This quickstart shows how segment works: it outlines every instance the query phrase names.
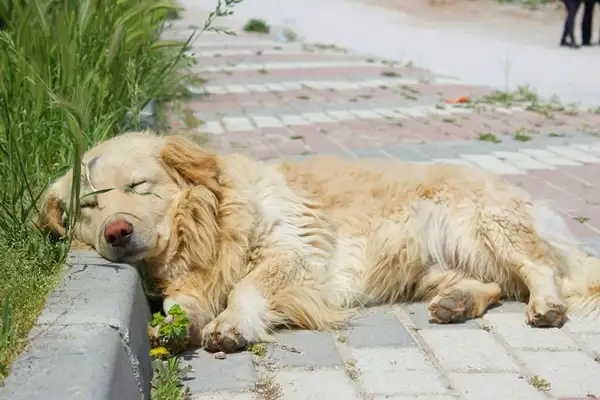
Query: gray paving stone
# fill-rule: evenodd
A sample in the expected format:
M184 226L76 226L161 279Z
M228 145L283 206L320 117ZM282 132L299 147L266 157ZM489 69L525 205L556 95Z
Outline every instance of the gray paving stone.
M280 385L283 393L283 399L288 400L320 400L331 399L358 400L362 398L356 393L352 382L343 370L338 370L292 371L279 371L275 377L275 381Z
M488 315L484 318L493 326L494 331L500 335L507 343L511 347L517 349L526 349L571 350L576 350L580 348L562 329L554 328L541 329L532 327L526 323L524 313L497 313Z
M447 390L435 369L422 351L416 348L394 348L381 347L377 348L364 348L352 350L352 356L356 361L356 365L362 385L370 395L394 395L398 394L409 395L424 395L447 394Z
M483 330L457 329L451 330L425 329L418 332L432 350L442 366L447 370L459 372L486 372L517 371L518 369L514 361L502 346L493 338L491 334Z
M594 353L595 357L600 357L600 333L587 333L583 334L576 335L578 341L582 342L584 344ZM596 326L597 331L600 330L600 327ZM596 320L596 325L598 323ZM600 358L597 359L600 360Z
M593 358L582 352L552 351L528 351L518 353L519 357L536 376L549 382L551 386L550 391L551 395L559 397L567 397L586 398L587 394L600 395L600 363L594 361Z
M381 150L383 149L375 148L359 148L357 149L352 149L352 151L357 157L362 158L390 158Z
M453 387L460 393L462 399L467 400L533 400L546 398L541 393L531 386L523 376L515 373L484 373L476 374L471 373L467 374L451 374L450 377L453 383Z
M381 346L396 346L401 347L412 346L416 346L414 339L406 328L400 321L389 306L377 307L364 310L350 322L347 332L347 344L352 347Z
M277 335L277 343L270 346L272 350L271 356L276 362L279 367L328 367L343 366L343 362L337 348L332 334L325 332L317 332L301 330L295 330L293 331L284 331Z
M247 352L232 354L228 355L225 360L215 359L214 355L203 350L197 350L184 356L181 362L182 366L191 365L194 372L185 380L185 384L190 387L192 393L227 391L247 391L254 387L256 381L257 375L256 369L253 363L253 358L252 354Z
M501 304L493 307L491 307L487 310L486 314L493 313L522 313L523 317L525 316L524 311L527 304L519 302L513 301L505 301Z
M408 162L413 161L430 161L431 157L428 156L419 152L418 148L405 146L403 147L386 147L385 152L394 158L399 160Z
M480 329L480 327L476 321L477 320L469 320L461 323L443 324L429 323L429 316L427 307L427 303L413 303L406 305L407 312L415 327L420 330L421 329Z

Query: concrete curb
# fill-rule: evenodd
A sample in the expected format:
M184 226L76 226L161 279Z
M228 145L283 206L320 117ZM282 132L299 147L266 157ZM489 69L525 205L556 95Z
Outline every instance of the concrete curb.
M15 400L60 399L113 400L149 399L152 371L147 332L150 310L141 283L141 278L133 266L112 263L89 251L72 251L65 266L65 274L59 286L50 294L45 307L30 334L30 342L24 353L14 362L11 372L0 390L0 397Z

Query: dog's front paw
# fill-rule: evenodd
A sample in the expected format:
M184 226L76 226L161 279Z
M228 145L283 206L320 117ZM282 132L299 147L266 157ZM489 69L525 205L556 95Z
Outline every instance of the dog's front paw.
M525 310L527 321L532 325L538 327L559 327L563 325L567 319L567 307L565 303L559 299L548 296L544 298L531 299Z
M238 327L224 316L220 315L207 325L204 328L202 332L202 346L211 352L217 352L221 351L227 353L233 353L247 347L250 343L243 335Z

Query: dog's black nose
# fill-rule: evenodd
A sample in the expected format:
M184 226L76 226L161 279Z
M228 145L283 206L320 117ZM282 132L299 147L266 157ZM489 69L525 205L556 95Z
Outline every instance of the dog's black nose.
M133 231L133 225L123 219L119 219L112 222L105 227L104 234L105 239L111 246L116 247L123 247L130 241Z

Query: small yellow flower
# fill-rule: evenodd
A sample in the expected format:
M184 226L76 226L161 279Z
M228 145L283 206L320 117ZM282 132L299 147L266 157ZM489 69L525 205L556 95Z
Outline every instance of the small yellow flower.
M165 347L161 346L157 347L156 347L150 350L150 356L154 358L160 358L167 357L169 356L169 352Z

